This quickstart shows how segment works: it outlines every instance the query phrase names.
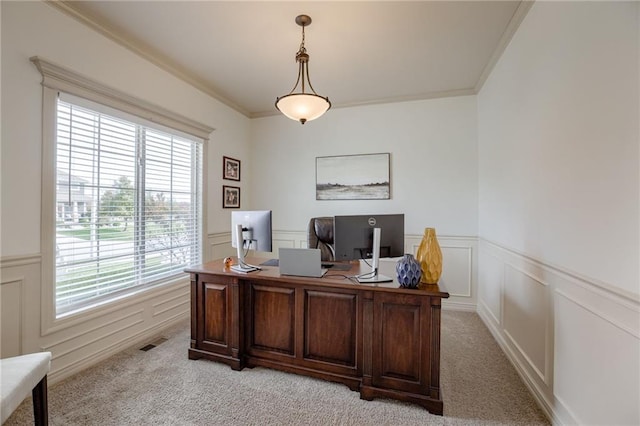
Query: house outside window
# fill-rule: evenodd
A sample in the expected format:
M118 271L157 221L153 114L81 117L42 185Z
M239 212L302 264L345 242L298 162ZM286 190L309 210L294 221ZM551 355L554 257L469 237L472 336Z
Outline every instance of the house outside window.
M167 130L128 120L113 114L105 114L98 104L94 110L90 102L63 95L58 98L56 113L56 156L55 297L57 315L97 304L184 275L184 267L202 261L202 142Z

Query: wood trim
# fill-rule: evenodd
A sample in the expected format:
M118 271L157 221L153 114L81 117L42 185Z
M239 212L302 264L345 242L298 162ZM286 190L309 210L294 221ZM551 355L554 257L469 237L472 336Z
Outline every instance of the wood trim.
M198 122L148 102L102 84L80 74L59 65L55 64L37 56L29 58L38 69L43 77L42 85L48 88L61 91L88 99L163 125L192 135L205 141L209 141L209 136L215 129L207 125Z

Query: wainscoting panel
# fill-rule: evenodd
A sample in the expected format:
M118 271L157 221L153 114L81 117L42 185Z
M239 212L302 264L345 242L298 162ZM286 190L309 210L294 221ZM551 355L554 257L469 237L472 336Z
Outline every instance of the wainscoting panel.
M1 335L0 348L0 358L13 357L21 354L22 330L21 325L23 299L22 292L23 279L4 281L0 283L0 331Z
M462 298L472 298L472 247L466 246L441 246L443 258L443 274L441 278L441 284L445 286L451 297ZM461 264L466 266L460 269Z
M577 280L570 277L558 281L555 287L555 363L554 392L557 400L578 424L640 424L640 330L640 315L637 303L632 303L629 299L593 286L589 287ZM585 377L588 377L589 386L585 386Z
M190 288L186 288L185 291L176 294L171 297L152 304L152 312L153 317L169 318L177 316L183 315L185 311L190 311Z
M307 248L307 237L306 232L290 231L274 231L273 236L273 251L267 254L272 258L278 258L278 249L282 247L283 248Z
M278 251L280 247L289 248L307 248L307 236L306 231L280 231L274 230L272 236L272 252L256 252L251 250L249 255L267 258L278 258ZM207 258L205 262L230 256L235 258L237 255L237 250L231 247L231 232L208 234L208 245L210 248L211 257Z
M588 279L554 265L549 265L491 242L482 239L478 242L480 252L478 313L544 410L556 424L640 424L640 381L640 297ZM496 315L496 300L501 300L503 316ZM503 285L498 285L501 269L504 279Z
M35 294L30 290L35 282L39 287L40 273L40 263L41 259L38 254L31 255L4 257L0 259L1 281L0 285L2 345L1 349L2 357L9 356L14 356L37 351L38 345L30 337L30 330L34 329L39 330L39 313L41 300L39 290ZM33 315L34 309L37 313L35 317Z
M126 348L147 342L175 323L188 319L190 312L188 274L170 284L145 290L124 300L116 301L60 319L53 318L51 302L44 297L52 291L43 291L40 254L0 259L2 271L2 284L0 288L2 300L2 357L48 350L52 352L52 367L48 377L51 384L70 376ZM5 336L5 329L9 330Z
M106 347L112 346L121 340L121 335L133 332L137 326L143 323L144 309L127 310L117 317L102 321L91 320L80 332L71 328L67 331L58 333L54 336L52 335L43 340L40 350L51 351L53 355L51 364L57 366L56 371L63 371L78 362L83 362L89 359L96 353L101 351Z
M442 301L444 307L457 310L476 311L477 300L476 296L477 290L477 237L466 237L438 235L438 240L443 256L443 270L439 285L450 294L450 298ZM405 235L405 251L416 255L423 235Z
M224 258L228 256L236 256L236 249L231 247L231 232L225 233L209 234L207 238L207 247L209 247L208 253L205 253L205 257L203 260L205 263L212 260Z
M479 265L481 265L478 271L478 282L483 284L478 289L478 305L482 304L483 308L490 317L494 327L499 327L502 322L502 300L504 276L504 264L495 256L489 253L485 250L479 252Z
M518 351L518 355L524 359L530 369L536 373L541 381L547 382L546 367L546 354L550 341L549 336L548 315L540 315L541 312L549 312L548 293L548 286L541 281L512 265L505 264L505 273L503 331L514 349Z

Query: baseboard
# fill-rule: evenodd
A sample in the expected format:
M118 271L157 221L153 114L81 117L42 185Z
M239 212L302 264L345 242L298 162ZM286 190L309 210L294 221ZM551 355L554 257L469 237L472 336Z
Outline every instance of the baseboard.
M444 299L442 302L442 309L445 310L458 311L473 312L477 312L477 306L476 304L460 302L451 301Z

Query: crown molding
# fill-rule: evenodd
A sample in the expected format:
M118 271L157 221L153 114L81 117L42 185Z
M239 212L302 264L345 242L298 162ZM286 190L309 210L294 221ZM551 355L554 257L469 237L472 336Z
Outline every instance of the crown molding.
M331 110L336 109L357 107L389 104L394 103L411 102L435 99L454 97L468 96L477 94L476 90L472 88L461 89L445 91L431 92L405 96L375 99L357 102L353 102L338 104L332 104ZM281 115L280 111L265 111L261 112L250 114L250 118L262 118L272 116Z
M179 79L217 100L223 104L250 119L275 116L281 114L276 110L261 111L252 113L221 94L221 90L215 88L191 72L155 50L151 46L128 39L107 23L95 17L85 15L75 8L73 0L42 0L47 4L124 47ZM505 29L497 46L488 62L485 66L475 86L471 88L446 91L424 93L406 96L383 98L332 105L332 109L415 101L451 97L475 95L480 91L517 30L535 1L536 0L522 0L519 4Z
M145 44L133 41L120 35L117 30L110 26L105 22L83 14L74 8L73 1L67 0L43 0L46 4L62 12L88 27L126 48L134 53L197 89L205 93L248 118L250 118L250 112L221 94L210 85L187 70Z
M517 30L536 0L524 0L520 2L503 33L499 42L482 72L474 89L476 93L479 93L497 63L506 49Z

